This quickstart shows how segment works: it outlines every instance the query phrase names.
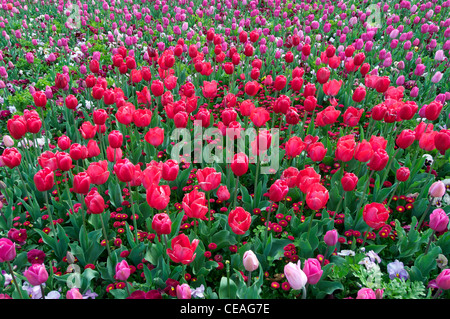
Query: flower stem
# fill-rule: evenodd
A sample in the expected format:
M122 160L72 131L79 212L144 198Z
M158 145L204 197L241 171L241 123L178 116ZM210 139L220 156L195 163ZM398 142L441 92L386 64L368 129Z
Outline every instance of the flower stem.
M42 299L45 299L45 294L43 285L41 283L40 288L42 296Z
M130 190L130 196L132 209L133 219L133 225L134 229L135 241L137 244L138 240L137 223L136 219L134 206L134 202L131 189L130 183L128 181L127 185Z
M434 229L433 232L429 239L426 249L424 253L425 256L428 252L431 242L432 242L436 232Z
M13 269L10 263L10 261L6 261L9 268L9 270L11 274L14 284L19 293L21 299L23 299L22 292L18 285L14 274Z
M415 228L420 229L421 226L431 206L432 202L430 199L428 206L427 207L427 208L422 215L420 220L416 226L415 227Z
M104 223L102 214L100 214L100 218L102 227L103 234L106 241L106 245L108 256L109 258L111 254L111 252L110 251L108 235L107 236L106 228Z
M236 182L234 196L234 202L233 206L235 210L236 209L237 201L238 186L239 184L239 176L236 177Z
M48 191L44 192L45 199L46 201L46 205L50 220L51 226L55 237L56 239L57 234L55 226L53 220L52 214L49 203L48 199L48 195L47 192Z

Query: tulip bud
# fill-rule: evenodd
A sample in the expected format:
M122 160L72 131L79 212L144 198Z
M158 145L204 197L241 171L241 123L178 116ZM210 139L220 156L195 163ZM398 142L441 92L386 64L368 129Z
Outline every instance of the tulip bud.
M191 299L191 293L190 286L187 284L181 284L176 287L176 294L178 299Z
M259 268L259 262L256 256L252 250L249 250L244 253L243 260L244 267L247 271L252 272Z
M288 281L291 288L295 290L299 290L303 288L306 284L308 280L307 276L306 275L301 268L301 263L299 259L297 263L297 264L290 262L284 267L284 273Z
M130 267L129 267L128 263L124 260L123 260L115 266L115 279L122 281L126 281L129 277L131 273Z
M336 229L334 229L327 231L328 232L324 235L324 239L325 243L329 246L333 246L336 245L338 238L338 233Z
M449 221L449 218L443 209L438 208L438 209L433 210L433 211L430 215L430 219L429 226L430 228L437 232L441 232L447 230Z
M405 167L400 167L396 172L396 177L398 181L403 182L407 180L408 180L409 176L410 176L410 172L409 168Z
M358 182L358 178L355 174L346 172L348 173L345 173L341 180L342 188L343 186L344 191L348 192L349 191L353 191L356 187Z
M429 195L433 197L439 198L445 195L446 189L445 184L441 181L436 181L430 186L429 191Z

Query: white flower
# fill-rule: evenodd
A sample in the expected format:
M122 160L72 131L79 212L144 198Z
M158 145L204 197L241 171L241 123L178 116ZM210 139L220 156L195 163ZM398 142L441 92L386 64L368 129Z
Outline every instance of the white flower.
M15 106L10 105L10 106L7 107L9 111L13 114L16 113L17 110Z
M18 143L18 147L21 147L28 148L34 145L32 141L26 138L24 138L19 142Z
M362 259L358 264L364 265L368 270L373 268L375 268L373 267L377 265L368 257L366 257Z
M377 261L379 263L381 262L381 258L372 250L370 251L365 255L369 257L372 262Z
M194 298L204 298L204 292L205 288L203 284L201 284L201 286L195 289L191 288L191 297Z
M337 255L345 257L346 256L355 256L355 252L351 250L343 250L337 253L339 254Z

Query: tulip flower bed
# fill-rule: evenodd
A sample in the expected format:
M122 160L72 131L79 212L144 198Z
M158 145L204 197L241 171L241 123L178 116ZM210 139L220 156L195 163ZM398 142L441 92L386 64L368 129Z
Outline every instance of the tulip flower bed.
M449 299L450 280L449 184L450 126L450 1L396 0L374 4L369 1L230 0L54 1L2 1L0 12L0 195L0 298L11 299L349 299Z

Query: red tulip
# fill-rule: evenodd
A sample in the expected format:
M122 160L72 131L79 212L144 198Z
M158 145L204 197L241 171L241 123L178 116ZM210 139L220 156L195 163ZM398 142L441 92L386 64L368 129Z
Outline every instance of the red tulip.
M450 148L450 130L446 129L440 130L442 131L437 132L434 138L434 142L436 149L440 151L440 153L444 155L446 151Z
M406 101L406 102L402 104L398 111L398 116L403 120L408 120L412 119L417 112L418 108L417 104L413 101Z
M57 166L57 162L56 157L54 153L50 151L44 151L38 158L38 162L42 169L43 168L47 167L49 168L53 171L54 171L58 168Z
M290 125L296 125L299 123L300 119L300 117L295 108L291 107L290 107L286 113L286 123Z
M172 261L176 263L189 264L194 260L196 255L195 251L198 245L199 241L198 239L194 239L191 244L188 237L184 234L181 234L172 239L171 244L171 249L167 249L167 253Z
M294 77L291 82L290 84L293 91L298 92L300 91L303 85L304 80L302 78L298 77Z
M356 143L354 139L354 135L347 135L342 137L338 140L336 148L335 153L336 160L344 162L347 162L353 159L354 154L356 145Z
M62 150L66 150L70 147L71 143L71 142L70 138L65 135L63 135L58 138L57 143L58 147Z
M97 190L93 189L86 195L85 199L85 203L89 213L95 214L99 214L103 212L105 208L105 203L104 199Z
M133 120L134 124L138 127L146 127L150 125L152 116L152 111L149 109L136 109L133 113Z
M367 225L373 229L376 230L380 228L385 225L385 223L389 217L389 212L383 204L379 203L366 204L363 210L363 218Z
M435 141L435 137L437 134L437 132L436 131L432 131L428 133L423 133L419 141L419 147L424 150L428 152L433 150L436 148Z
M34 176L33 179L36 187L38 191L42 192L47 191L53 188L54 184L54 172L50 169L46 167L37 172Z
M253 111L256 108L251 100L245 100L240 103L239 108L240 114L243 116L250 116ZM270 118L270 115L269 116Z
M122 146L123 142L123 136L121 132L117 130L114 130L109 133L108 138L109 146L113 148L119 148Z
M285 169L280 177L281 180L285 181L287 185L289 188L293 188L297 186L297 179L299 171L297 168L293 167L287 167L289 168Z
M162 168L162 178L167 181L173 181L177 178L179 170L179 164L175 161L170 159L163 163Z
M152 229L159 235L167 235L171 233L171 229L172 223L169 216L165 213L157 213L159 214L155 214L152 220Z
M349 191L353 191L356 187L358 182L358 178L355 174L347 172L346 172L342 178L341 180L341 184L344 190L344 191L348 192Z
M236 154L235 154L232 162L230 165L231 169L236 176L241 176L245 174L248 170L249 160L246 154L241 152Z
M103 91L103 96L102 94L103 101L105 104L106 105L112 105L117 102L116 101L117 99L115 90L111 89L108 89ZM100 89L98 92L99 95L97 96L100 96Z
M251 112L250 117L250 118L252 122L256 127L260 127L266 124L266 122L270 120L270 115L268 111L265 108L261 107L257 107Z
M329 194L327 189L325 187L318 183L313 183L308 189L306 195L306 203L310 209L315 210L321 210L319 209L325 208L329 198Z
M87 149L88 151L87 158L92 158L97 156L100 155L100 151L101 152L99 147L98 142L92 139L88 141Z
M185 213L188 217L193 218L203 219L208 212L208 209L205 194L206 193L200 192L196 189L184 195L182 203L182 207Z
M151 88L152 94L157 97L163 95L164 91L164 87L163 83L159 80L154 80L153 82L152 80Z
M371 145L373 150L376 151L379 149L381 149L385 150L387 145L387 140L385 139L381 136L372 136L369 142Z
M433 131L434 125L431 123L428 124L424 122L420 122L416 127L414 130L415 136L415 140L419 141L421 137L424 133L429 133Z
M86 171L90 178L91 183L96 185L100 185L104 184L108 180L110 173L108 169L108 165L106 160L102 160L104 161L94 162L90 163L90 164Z
M232 230L236 235L243 235L247 232L250 227L251 223L251 214L243 209L242 207L237 207L237 208L231 211L228 216L228 224Z
M403 182L407 180L408 180L409 176L410 176L410 172L409 168L405 167L400 167L396 172L396 179L399 181Z
M147 189L146 196L147 202L149 206L157 210L161 210L165 209L170 201L170 193L171 195L170 187L167 185L159 185L153 184L148 188Z
M374 155L374 151L371 144L364 139L363 141L357 144L355 151L355 159L363 163L367 162L372 159L373 155Z
M27 132L27 126L25 118L23 116L15 115L14 114L13 118L10 118L7 123L7 128L9 133L14 139L18 140L22 138Z
M342 80L338 81L333 79L333 80L323 84L323 90L326 95L331 96L336 96L338 93L340 89L343 82Z
M244 89L245 93L249 96L255 96L257 93L260 87L259 83L256 81L246 82Z
M414 131L407 129L405 129L397 136L396 141L397 146L402 149L406 149L410 146L412 145L415 140L415 135Z
M331 125L335 123L341 112L342 111L336 110L334 106L328 106L328 107L321 111L317 113L316 121L317 125L322 126Z
M68 84L68 80L64 74L57 73L55 79L55 86L59 89L65 89Z
M44 92L40 91L36 91L32 96L33 96L34 104L35 102L36 107L45 107L47 103L47 98Z
M434 121L438 119L441 111L443 107L442 103L439 101L434 101L432 102L426 106L425 111L425 117L430 121Z
M143 78L140 70L134 69L132 69L130 75L131 81L134 83L138 83L143 80L141 79Z
M274 113L280 114L278 113L286 114L288 110L291 105L291 102L289 97L285 95L282 95L278 97L273 104L273 109Z
M124 125L129 125L133 120L133 115L135 111L135 109L134 105L130 103L123 104L125 105L119 107L115 115L116 118L118 122Z
M376 150L372 158L367 165L369 168L375 171L380 171L384 169L389 160L389 156L385 150L380 148Z
M343 116L343 122L347 125L351 127L357 126L364 111L363 109L359 109L352 107L348 107L344 113Z
M280 91L286 86L287 80L285 76L283 75L277 75L273 84L274 88L276 91Z
M316 142L311 144L307 147L307 151L308 157L309 157L315 162L319 162L323 160L327 153L327 149L324 147L323 143L319 142Z
M302 141L301 137L293 136L288 141L285 146L286 157L289 159L295 158L297 156L301 154L306 147L306 144Z
M189 120L189 116L187 113L187 112L182 111L177 113L176 113L174 117L174 123L177 129L178 128L186 128Z
M271 140L272 136L269 130L261 130L255 140L251 142L251 146L252 152L254 155L258 155L260 156L268 151L271 144Z
M197 49L196 45L193 45L193 44L189 46L188 50L188 54L192 59L196 57L198 53L198 49Z
M97 84L92 88L92 97L97 100L101 100L102 99L105 92L105 89L101 86Z
M133 178L135 169L134 164L133 164L127 159L120 159L118 160L117 160L114 166L114 171L116 175L119 180L126 183L130 182Z
M234 70L234 64L230 62L229 62L222 64L222 68L226 74L231 75L229 74L233 74Z
M316 78L317 76L317 82L321 84L322 84L326 83L329 79L330 75L330 71L329 69L325 67L321 67L317 72Z
M3 152L1 158L5 164L8 168L12 169L20 165L21 161L21 154L18 150L17 148L6 148Z
M70 147L69 153L71 158L76 161L82 159L86 159L88 155L88 150L86 146L81 145L77 143L73 143Z
M89 68L92 73L96 74L98 73L100 68L99 63L99 61L95 60L91 60L89 64Z
M317 100L314 96L310 95L311 96L306 97L304 101L304 106L305 110L309 112L313 112L317 105Z
M67 108L72 110L76 109L77 105L78 105L78 101L76 97L74 95L70 94L65 99L65 104Z
M98 109L93 111L93 121L95 125L103 125L105 124L108 117L108 113L103 109Z
M149 130L144 137L145 140L150 144L156 147L162 144L164 140L164 129L162 128L157 127L149 129Z
M371 114L372 118L377 121L380 121L384 119L385 115L387 112L387 108L385 104L378 104L373 107Z
M278 179L273 183L269 189L269 199L274 202L278 202L283 200L286 196L289 190L289 188L287 184L284 180Z
M125 63L128 69L135 69L136 67L136 62L134 57L130 56L126 56L125 59Z
M68 153L62 152L57 152L55 156L58 169L59 169L62 171L69 171L72 167L72 159Z
M228 188L224 185L218 187L216 194L219 202L224 202L230 199L231 196L229 190L228 192Z
M142 66L141 73L144 80L144 81L148 81L147 82L151 80L152 76L150 69L148 67L144 66L143 68Z
M91 183L90 177L89 176L87 172L81 172L75 175L74 174L73 185L73 190L75 193L82 194L86 195L89 191Z
M390 85L390 81L389 77L385 76L381 77L378 77L378 78L375 83L375 88L378 93L382 93L386 92Z
M321 176L317 173L316 172L313 167L308 167L304 169L299 171L297 178L297 186L303 193L307 193L308 188L312 185L320 182Z
M84 139L93 139L97 131L97 127L91 123L87 121L85 122L83 122L80 129L81 134Z
M202 190L206 192L216 189L219 185L221 181L221 173L216 171L214 168L207 167L207 168L197 170L196 175L199 185Z

